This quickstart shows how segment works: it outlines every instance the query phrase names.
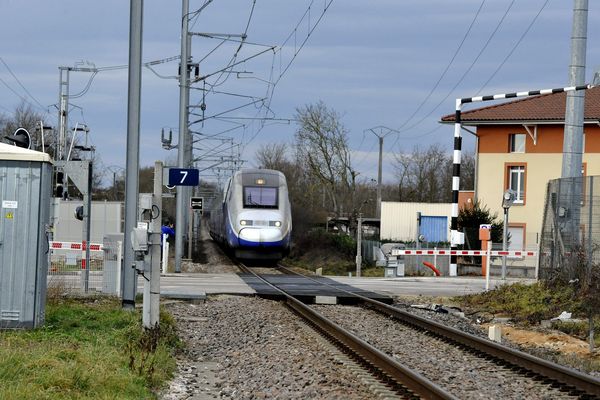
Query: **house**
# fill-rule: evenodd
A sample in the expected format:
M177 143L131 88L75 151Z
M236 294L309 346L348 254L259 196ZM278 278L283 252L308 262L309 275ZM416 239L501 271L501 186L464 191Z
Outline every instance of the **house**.
M511 241L509 249L537 248L541 231L546 189L549 180L559 178L561 174L566 93L562 92L526 98L471 110L462 110L462 126L476 134L476 161L475 198L495 212L502 218L502 196L505 190L512 189L516 192L516 200L509 212L509 230ZM585 91L584 132L584 149L582 170L584 175L600 175L600 86ZM442 117L441 123L454 123L454 114Z

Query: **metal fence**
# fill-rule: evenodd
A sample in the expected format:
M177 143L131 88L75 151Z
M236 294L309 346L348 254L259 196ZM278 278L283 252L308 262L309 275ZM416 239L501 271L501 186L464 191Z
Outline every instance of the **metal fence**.
M68 294L89 292L118 295L120 287L120 262L122 250L120 241L110 241L105 240L103 244L90 244L90 265L86 266L84 248L81 243L59 242L51 242L49 249L48 287Z
M554 279L560 276L566 279L571 279L577 275L577 270L585 265L598 264L600 260L599 246L600 242L600 185L599 176L588 176L579 178L562 178L549 181L547 188L542 227L540 255L540 278L545 280Z

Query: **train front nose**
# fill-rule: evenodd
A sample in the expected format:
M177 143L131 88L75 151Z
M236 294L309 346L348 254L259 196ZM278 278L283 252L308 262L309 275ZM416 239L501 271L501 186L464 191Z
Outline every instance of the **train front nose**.
M248 227L246 228L242 228L239 233L240 245L254 246L267 245L277 243L281 241L281 229L277 228L252 228Z

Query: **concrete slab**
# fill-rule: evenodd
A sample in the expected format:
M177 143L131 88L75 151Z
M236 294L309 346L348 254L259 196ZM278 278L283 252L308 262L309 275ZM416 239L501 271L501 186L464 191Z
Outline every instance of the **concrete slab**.
M315 296L315 304L335 305L337 304L337 297L331 296Z
M375 278L332 276L326 276L332 280L344 284L353 286L363 291L371 291L391 296L411 295L438 296L457 296L485 291L485 279L481 277L421 277ZM180 274L167 274L161 275L161 293L185 294L194 295L231 294L236 295L253 295L257 293L237 274L225 274L184 273ZM491 288L504 284L511 284L517 282L529 284L536 280L512 278L504 280L491 278ZM143 292L143 282L140 278L138 282L138 291Z

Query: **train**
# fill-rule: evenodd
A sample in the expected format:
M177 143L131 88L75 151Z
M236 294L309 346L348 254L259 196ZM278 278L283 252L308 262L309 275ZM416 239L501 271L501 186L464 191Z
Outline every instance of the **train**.
M282 172L269 169L245 169L236 172L228 181L222 193L216 198L210 211L209 224L209 231L212 238L233 253L234 257L243 260L268 260L277 261L283 258L289 253L291 241L292 226L291 209L286 178Z

